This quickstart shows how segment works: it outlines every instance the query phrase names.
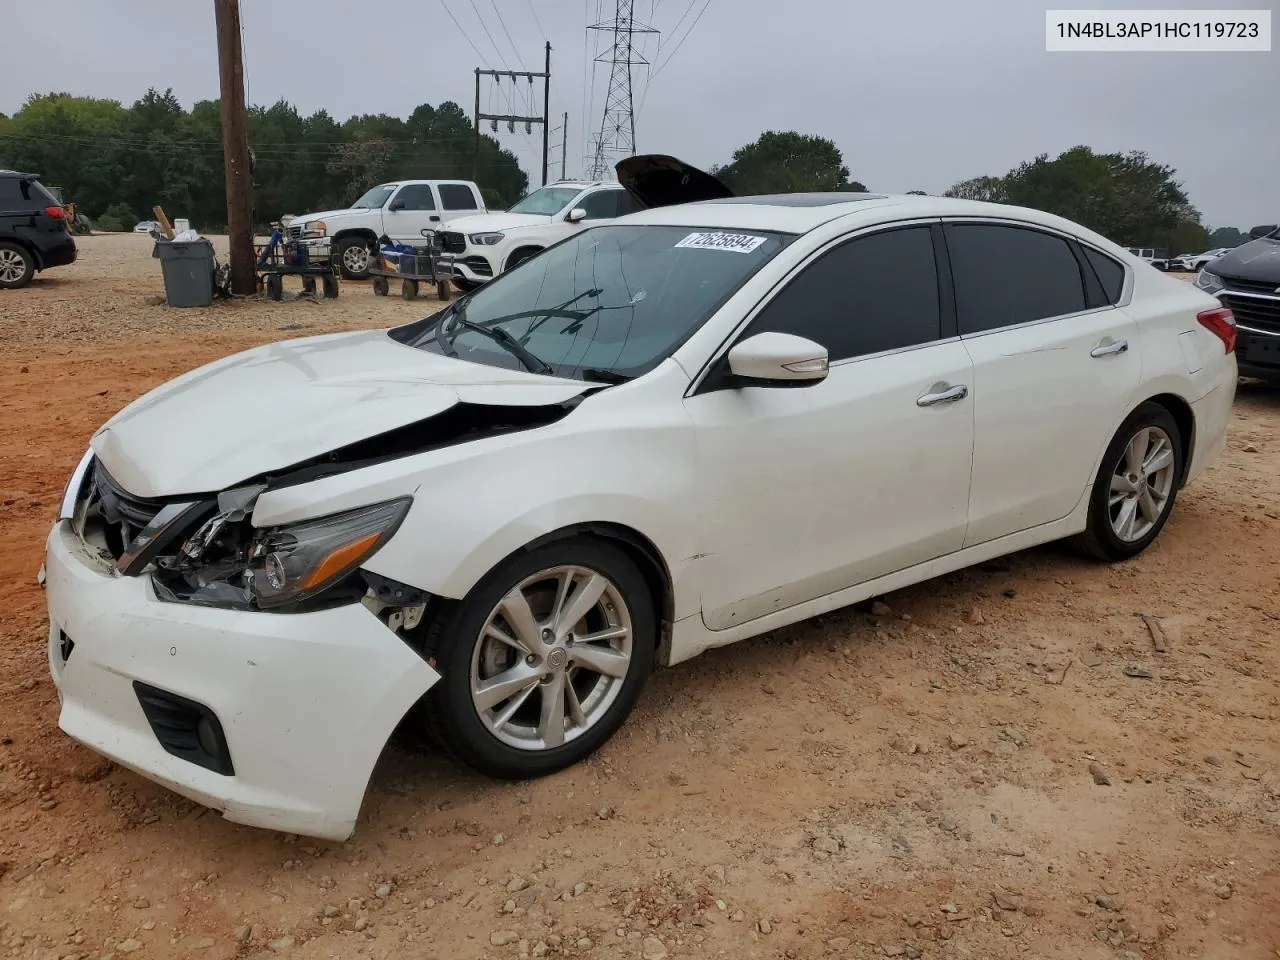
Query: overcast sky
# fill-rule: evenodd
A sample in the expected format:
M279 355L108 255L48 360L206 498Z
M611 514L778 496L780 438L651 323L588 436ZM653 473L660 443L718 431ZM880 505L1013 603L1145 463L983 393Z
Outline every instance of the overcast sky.
M674 154L702 168L729 159L733 150L768 129L793 129L830 138L840 147L853 176L875 190L940 192L958 179L1004 172L1023 160L1083 143L1101 151L1141 150L1174 167L1207 224L1248 227L1280 220L1280 53L1045 53L1044 5L1023 0L786 0L636 0L636 17L650 19L662 33L641 47L658 69L635 68L638 150ZM266 105L284 97L306 114L323 107L340 120L356 112L407 115L419 102L455 101L472 112L475 66L541 70L544 37L553 43L552 125L569 112L568 174L581 174L590 130L599 128L608 68L587 69L590 56L608 41L587 38L586 23L613 0L434 0L365 4L325 0L241 0L249 102ZM30 92L66 91L133 102L150 86L171 87L185 105L219 95L212 0L60 0L55 9L21 0L4 0L5 55L0 60L0 111L12 114ZM541 171L538 127L531 136L499 132L536 183ZM1197 8L1277 8L1277 0L1199 0ZM1128 9L1140 4L1093 0L1092 7ZM507 94L494 94L494 112L507 112ZM552 170L559 173L559 131L555 132Z

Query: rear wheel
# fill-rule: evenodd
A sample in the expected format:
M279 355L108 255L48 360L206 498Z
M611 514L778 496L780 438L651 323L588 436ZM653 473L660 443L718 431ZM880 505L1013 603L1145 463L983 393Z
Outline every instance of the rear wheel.
M494 570L430 632L428 650L437 660L442 678L427 700L429 726L459 759L492 776L518 780L545 775L582 760L609 739L632 710L653 664L658 634L653 599L643 576L626 554L604 542L581 538L554 543L516 556Z
M14 289L23 287L30 283L35 273L34 258L23 248L13 243L0 243L0 288Z
M1088 528L1077 539L1078 546L1088 555L1103 561L1119 561L1138 555L1158 537L1173 508L1184 467L1183 440L1176 421L1166 408L1154 402L1146 402L1131 414L1114 437L1105 454L1091 494Z

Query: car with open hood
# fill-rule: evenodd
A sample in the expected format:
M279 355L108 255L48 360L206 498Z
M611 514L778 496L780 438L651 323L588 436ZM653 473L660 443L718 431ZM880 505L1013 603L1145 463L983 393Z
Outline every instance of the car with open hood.
M59 727L80 742L238 822L340 840L353 831L373 765L396 727L420 724L459 758L491 776L525 780L585 759L625 723L652 669L1003 554L1070 536L1092 557L1115 562L1140 554L1162 531L1181 487L1195 480L1223 448L1236 381L1232 316L1210 294L1161 274L1087 228L1038 211L945 198L858 193L734 197L714 179L669 157L634 157L619 164L619 181L649 208L575 233L439 312L398 328L317 336L261 346L191 371L133 401L99 429L69 482L45 551L49 665L60 695Z
M1227 251L1220 256L1204 264L1196 278L1196 286L1214 295L1233 312L1237 322L1239 366L1242 375L1280 383L1280 226L1271 224L1254 227L1250 232L1252 240Z
M627 182L561 180L534 190L506 212L459 218L437 234L442 252L438 265L451 273L453 284L465 293L577 232L664 203L660 197L650 199L637 184L643 179L653 182L654 164L666 163L672 158L640 157L624 161L620 174ZM713 176L697 171L696 183L683 185L681 196L696 196L701 199L723 198L732 194L727 187Z

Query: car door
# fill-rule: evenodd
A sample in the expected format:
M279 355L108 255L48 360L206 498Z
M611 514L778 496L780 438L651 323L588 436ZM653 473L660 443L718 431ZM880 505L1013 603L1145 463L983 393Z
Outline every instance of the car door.
M441 218L431 184L423 183L403 185L389 200L383 215L383 228L385 233L398 242L422 242L423 230L436 229L440 224Z
M1057 233L1011 222L948 222L945 227L960 335L973 361L975 433L967 547L1064 518L1073 511L1092 482L1096 463L1139 383L1141 372L1135 322L1116 304L1123 292L1126 269L1111 257Z
M464 183L443 183L437 185L443 218L442 223L446 223L450 220L460 217L475 215L480 211L481 205L480 201L471 185Z
M721 630L960 549L965 533L972 445L971 361L955 333L950 301L938 279L940 226L920 222L843 239L808 260L758 312L734 342L761 332L776 331L806 337L827 347L831 367L825 380L809 387L720 385L716 366L686 402L697 436L703 617L709 629Z

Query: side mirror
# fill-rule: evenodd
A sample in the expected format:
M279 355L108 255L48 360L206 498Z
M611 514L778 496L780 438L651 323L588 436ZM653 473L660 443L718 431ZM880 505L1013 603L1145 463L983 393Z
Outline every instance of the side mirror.
M587 211L584 208L578 207L570 211L566 218L566 222L571 223L577 223L586 219L587 215Z
M396 199L390 204L388 209L393 212L402 210L406 208L406 204L404 200L400 199Z
M734 377L755 382L759 385L811 385L823 380L828 376L829 360L827 349L818 343L798 336L776 332L764 332L748 338L735 345L728 353L729 370Z
M1251 238L1258 239L1269 235L1278 229L1276 224L1268 225L1256 226L1250 230L1249 234Z

